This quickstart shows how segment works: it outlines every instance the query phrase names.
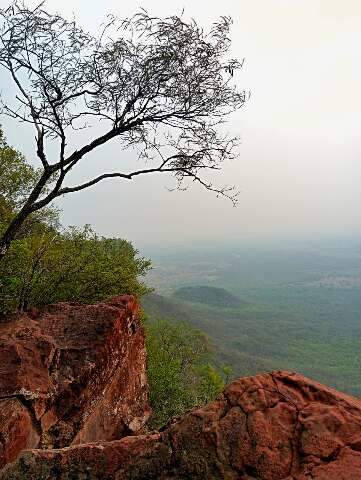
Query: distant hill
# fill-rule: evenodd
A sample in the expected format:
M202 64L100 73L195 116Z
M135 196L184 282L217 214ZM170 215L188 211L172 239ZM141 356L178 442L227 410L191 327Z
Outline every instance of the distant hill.
M150 293L142 297L142 306L144 309L146 314L152 319L170 319L176 321L184 321L195 324L194 321L194 312L191 305L188 305L177 299L160 295L156 293Z
M177 289L173 294L174 297L184 301L201 303L206 305L220 307L235 307L246 304L236 296L232 294L224 288L220 288L209 286L185 286Z

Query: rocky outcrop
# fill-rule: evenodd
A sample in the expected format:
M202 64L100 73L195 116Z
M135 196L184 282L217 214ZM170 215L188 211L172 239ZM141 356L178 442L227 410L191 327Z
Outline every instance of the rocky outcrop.
M115 440L138 431L149 417L145 363L144 333L138 317L139 306L132 296L120 296L108 301L92 305L61 303L20 315L11 321L0 323L0 467L16 458L20 451L26 448L58 448L87 442Z
M268 374L240 379L232 383L216 401L204 407L196 409L175 420L162 431L147 435L127 437L117 441L86 444L55 450L31 450L22 453L16 463L7 466L0 476L0 480L18 480L24 478L31 480L101 479L106 480L154 479L265 480L361 480L361 402L294 373L273 372Z

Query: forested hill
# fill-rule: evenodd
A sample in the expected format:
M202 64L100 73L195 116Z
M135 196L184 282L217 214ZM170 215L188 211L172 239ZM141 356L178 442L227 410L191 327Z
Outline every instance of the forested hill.
M179 288L174 292L173 296L178 299L187 301L200 303L212 306L234 307L239 306L245 303L240 299L236 296L232 294L225 289L211 286L187 286Z

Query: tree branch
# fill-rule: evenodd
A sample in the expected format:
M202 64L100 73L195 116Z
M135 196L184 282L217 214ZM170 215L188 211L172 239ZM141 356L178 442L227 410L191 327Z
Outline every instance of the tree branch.
M145 169L132 172L128 174L118 172L102 174L90 181L80 185L73 187L65 187L59 190L57 196L60 196L64 194L75 192L85 189L94 185L100 182L105 179L112 178L121 178L129 180L136 176L144 174L160 172L174 172L180 169L173 168L169 168L165 169L160 166L155 168Z
M139 170L134 171L128 174L119 172L109 173L103 174L89 181L77 186L71 187L65 187L59 190L56 196L57 197L65 194L77 192L93 186L106 179L113 178L120 178L130 180L137 176L152 173L180 173L185 177L189 177L200 184L209 191L212 191L231 200L234 205L238 202L236 201L237 193L230 195L229 192L234 192L234 187L219 188L213 187L213 185L204 181L197 174L186 168L173 167L163 168L167 161L164 161L159 167ZM213 169L218 167L204 167L203 168Z

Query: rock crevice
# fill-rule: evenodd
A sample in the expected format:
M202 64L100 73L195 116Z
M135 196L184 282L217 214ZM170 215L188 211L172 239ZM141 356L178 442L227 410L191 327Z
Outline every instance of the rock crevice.
M39 443L33 447L38 448L42 445L40 445L42 437L42 430L41 421L37 418L36 413L34 409L32 401L26 398L26 396L19 394L14 394L12 395L7 395L0 397L0 409L3 400L7 400L14 399L18 401L24 408L27 412L31 421L31 425L39 436ZM1 431L0 434L3 438L3 448L5 448L6 442L4 435L3 436ZM0 439L1 442L1 436Z
M83 443L89 441L118 439L135 432L143 426L150 414L147 398L147 385L145 381L145 358L144 333L138 317L139 306L132 296L123 296L93 305L61 303L20 315L11 321L0 323L0 413L0 431L2 435L2 446L0 450L0 468L8 462L14 460L19 452L25 448L65 447L73 443ZM10 416L5 414L9 409L10 401L15 411Z

